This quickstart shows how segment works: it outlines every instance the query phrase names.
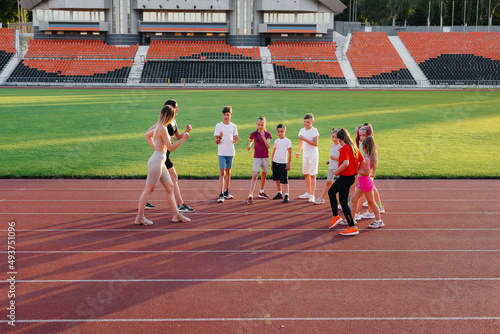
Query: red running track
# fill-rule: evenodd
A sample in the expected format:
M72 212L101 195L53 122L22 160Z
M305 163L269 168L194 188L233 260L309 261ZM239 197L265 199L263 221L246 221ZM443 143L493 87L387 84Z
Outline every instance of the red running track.
M327 333L495 333L500 326L500 180L376 180L386 211L382 216L386 227L374 231L367 227L371 219L358 222L361 233L353 237L339 236L340 226L334 230L328 229L331 212L328 204L314 205L295 198L305 190L305 181L291 180L291 203L256 199L253 206L245 204L249 180L232 180L231 191L235 199L216 204L218 180L181 180L180 184L185 201L196 209L189 224L174 224L161 187L150 198L157 208L145 213L155 224L149 227L133 225L138 199L144 185L144 180L0 180L1 254L2 280L0 294L2 332L25 333ZM7 248L9 221L15 225L15 263L9 268ZM274 182L267 182L267 193L274 196ZM10 314L15 316L15 327L8 324ZM7 282L10 276L15 276L15 286ZM13 300L15 311L7 310ZM317 189L321 189L325 181L319 181Z

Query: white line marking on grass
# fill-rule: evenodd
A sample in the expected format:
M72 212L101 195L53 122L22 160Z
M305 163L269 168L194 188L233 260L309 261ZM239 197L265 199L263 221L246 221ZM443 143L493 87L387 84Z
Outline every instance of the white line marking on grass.
M293 317L289 318L285 317L274 318L268 317L264 317L260 318L164 318L142 319L114 319L110 318L104 319L22 319L16 320L16 323L84 323L95 322L99 323L112 322L236 322L259 321L469 321L500 320L500 317L321 317L317 318L309 317ZM6 323L10 320L0 320L0 323Z
M16 283L104 283L117 282L138 283L189 282L222 282L226 283L237 282L336 282L338 281L342 282L346 281L350 282L391 281L468 281L500 281L500 278L293 278L279 279L281 278L271 279L258 278L252 279L220 279L216 278L212 279L209 278L205 279L199 278L201 279L78 279L62 280L64 279L53 280L49 279L45 280L17 280Z

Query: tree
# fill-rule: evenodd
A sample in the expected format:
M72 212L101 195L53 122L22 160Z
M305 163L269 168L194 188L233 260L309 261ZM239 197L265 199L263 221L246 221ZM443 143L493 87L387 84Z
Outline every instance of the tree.
M399 19L403 21L406 26L408 19L414 10L417 0L388 0L388 7L390 11L392 19L392 25L395 26L396 24L396 20Z
M500 7L500 0L492 0L491 3L491 9L490 16L488 19L489 25L493 25L493 19L496 15L496 23L500 22L500 13L497 12L497 11Z
M3 8L0 12L0 23L1 21L5 27L8 23L17 22L18 20L18 10L17 1L15 0L0 0L0 8Z
M359 16L362 22L369 23L373 25L386 25L389 21L390 15L390 11L388 7L388 0L358 0Z

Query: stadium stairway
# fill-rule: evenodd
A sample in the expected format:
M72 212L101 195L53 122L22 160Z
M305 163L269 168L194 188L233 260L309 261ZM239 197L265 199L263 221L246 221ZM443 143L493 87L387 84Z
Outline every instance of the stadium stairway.
M275 81L275 77L274 68L272 62L271 52L270 52L269 48L265 47L259 47L260 51L262 67L263 76L264 80L264 86L272 86L272 85Z
M404 63L417 83L422 87L426 88L431 87L430 83L427 78L414 59L404 44L401 40L399 36L388 36L389 39L398 53Z
M139 46L134 58L133 64L131 68L129 76L127 80L127 84L128 86L133 85L140 82L141 78L141 75L144 67L144 63L149 47L150 46Z
M335 52L340 66L346 80L348 88L358 87L359 85L357 78L351 65L346 55L349 45L351 38L351 34L349 33L345 41L344 40L344 45L340 45Z
M0 85L3 85L10 75L13 72L20 60L20 58L16 55L14 55L7 64L4 68L2 72L0 74Z

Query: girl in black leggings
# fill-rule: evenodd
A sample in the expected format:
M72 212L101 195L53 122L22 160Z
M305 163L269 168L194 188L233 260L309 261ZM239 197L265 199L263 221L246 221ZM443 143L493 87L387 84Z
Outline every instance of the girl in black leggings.
M354 182L363 158L346 129L341 128L337 133L337 137L342 146L340 150L339 161L339 166L335 174L339 176L331 187L328 192L333 216L329 228L332 228L343 221L338 214L338 205L336 197L337 192L339 195L339 200L346 220L349 226L345 231L340 232L341 235L355 235L360 233L355 225L348 203L349 189Z

